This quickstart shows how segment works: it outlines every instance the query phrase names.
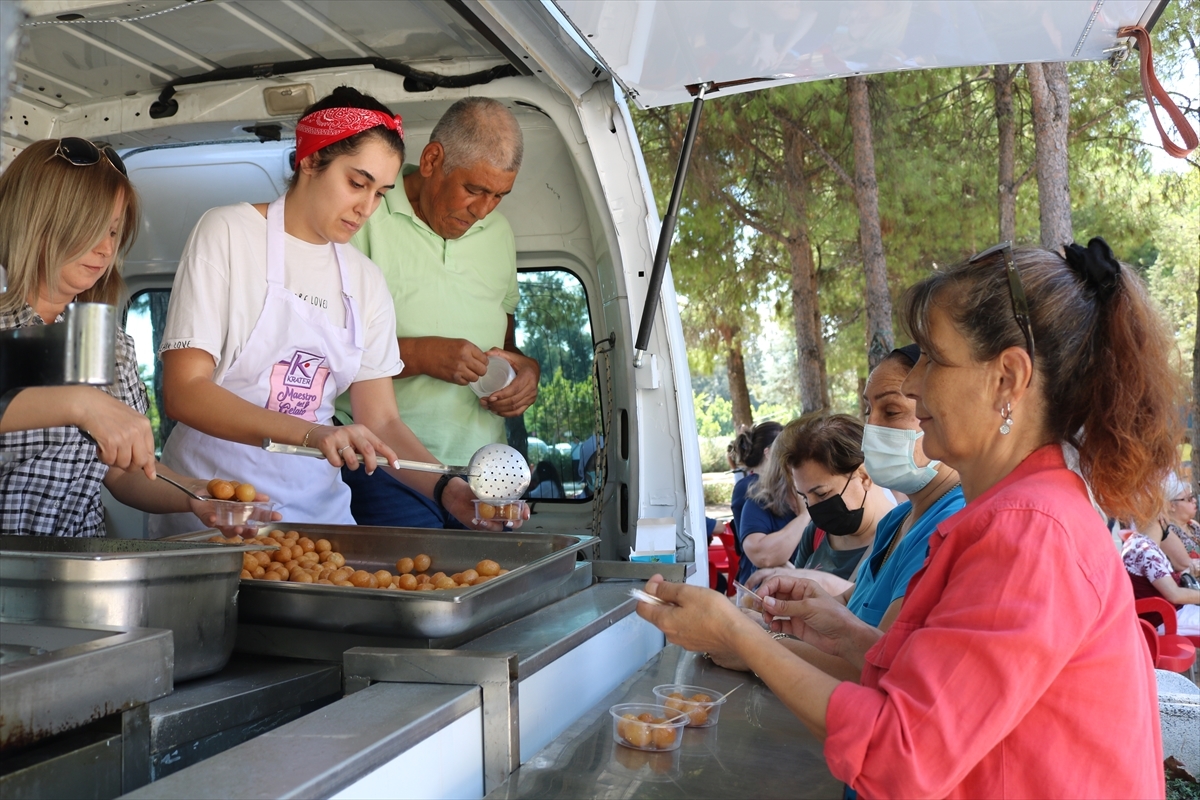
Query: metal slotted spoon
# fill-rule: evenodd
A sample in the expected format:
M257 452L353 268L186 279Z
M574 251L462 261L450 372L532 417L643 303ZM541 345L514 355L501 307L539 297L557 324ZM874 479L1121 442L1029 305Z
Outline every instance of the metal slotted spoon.
M393 468L432 473L462 476L479 499L487 501L512 501L520 498L531 482L531 473L527 462L516 449L504 444L489 444L477 451L466 466L454 466L398 459L390 463ZM269 452L292 454L325 459L325 454L316 448L274 443L268 438L263 440L263 449Z

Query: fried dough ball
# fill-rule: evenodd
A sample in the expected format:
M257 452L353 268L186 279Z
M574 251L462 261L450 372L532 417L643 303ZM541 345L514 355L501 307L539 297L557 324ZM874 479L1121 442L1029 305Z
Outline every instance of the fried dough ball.
M305 553L313 552L317 549L314 541L307 537L302 537L297 540L297 543Z
M240 575L240 579L248 579L253 578L251 574L247 569L242 569Z
M433 591L436 589L432 583L425 582L427 583L421 583L416 587L416 591Z
M283 580L283 578L278 571L270 571L265 573L262 579L269 581L279 581Z
M419 584L415 576L411 574L406 573L399 576L398 583L399 588L408 591L416 590Z
M481 520L489 520L494 518L497 514L497 507L486 503L478 503L478 515Z
M654 747L658 749L666 749L674 744L678 732L672 727L664 726L656 726L652 728L651 736L651 740Z
M253 578L262 578L264 575L266 570L263 566L259 565L254 568L251 572Z
M436 589L451 589L458 588L458 585L455 581L448 577L442 577L433 583Z
M436 584L440 579L448 577L444 572L439 571L430 576L430 581Z
M462 572L461 575L460 583L468 584L472 584L479 576L478 572L474 569L467 569Z
M457 584L464 583L463 578L463 573L460 572L452 574L449 578Z
M380 586L391 584L392 580L392 574L386 570L379 570L374 573L374 575Z
M413 560L415 570L419 573L423 573L427 571L431 565L431 558L425 554L418 554Z
M254 502L257 496L256 488L251 484L245 482L234 487L234 497L240 502L247 503Z
M396 572L401 575L413 572L415 566L413 558L403 557L396 562Z
M314 581L313 576L304 571L298 571L290 577L291 582L308 583L313 583Z
M334 552L328 560L329 563L333 563L336 567L341 567L345 566L345 558L339 553Z
M207 488L208 494L215 499L220 500L230 500L234 495L235 489L229 481L221 479L213 479L208 483Z
M331 581L326 578L320 578L314 582L317 584L326 585L334 585Z
M618 723L618 734L634 747L643 748L650 746L652 739L651 727L630 714L625 714L623 721Z
M489 559L483 559L476 565L475 569L480 576L494 577L500 573L500 567L498 563Z
M328 552L332 551L332 544L326 539L319 539L314 542L316 552Z
M353 585L359 587L366 587L370 581L371 574L363 570L356 570L348 579Z
M419 585L420 584L427 583L431 582L430 577L426 574L422 572L416 575L415 577Z

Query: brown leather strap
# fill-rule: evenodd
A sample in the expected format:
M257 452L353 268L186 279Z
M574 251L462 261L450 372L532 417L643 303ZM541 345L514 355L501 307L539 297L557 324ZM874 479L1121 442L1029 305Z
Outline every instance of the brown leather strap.
M1138 47L1140 58L1140 78L1151 115L1160 134L1164 150L1170 155L1177 158L1183 158L1195 150L1199 142L1196 132L1157 78L1154 71L1151 40L1149 34L1143 26L1127 26L1118 31L1118 37L1133 37ZM1160 121L1155 103L1155 99L1162 106L1176 127L1183 141L1183 147L1172 141Z

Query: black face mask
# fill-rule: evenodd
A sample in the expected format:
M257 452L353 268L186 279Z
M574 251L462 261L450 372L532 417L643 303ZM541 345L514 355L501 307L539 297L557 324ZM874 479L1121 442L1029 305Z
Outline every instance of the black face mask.
M861 527L865 508L865 493L862 505L858 509L852 510L847 508L842 497L853 475L848 480L841 493L815 504L808 506L809 513L815 526L832 536L846 536L856 534Z

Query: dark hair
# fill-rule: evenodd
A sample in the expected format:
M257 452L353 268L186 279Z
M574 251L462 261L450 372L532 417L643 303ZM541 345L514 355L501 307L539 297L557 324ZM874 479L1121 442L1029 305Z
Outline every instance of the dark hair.
M400 133L378 125L333 143L313 153L312 168L317 172L323 171L338 157L356 153L365 141L374 137L388 146L400 157L402 164L405 157L404 141ZM300 118L314 112L334 108L355 108L381 112L393 117L395 113L378 100L351 87L342 85L334 89L332 93L305 109ZM293 164L294 171L289 181L289 189L296 187L300 164Z
M1071 443L1079 452L1080 470L1105 512L1120 519L1151 520L1161 511L1163 477L1176 465L1182 385L1170 358L1176 346L1162 319L1147 296L1141 280L1127 267L1112 259L1108 287L1086 277L1058 254L1041 248L1014 248L1014 260L1028 302L1036 351L1035 369L1043 386L1046 432L1052 441ZM975 361L992 361L1009 347L1026 348L1026 339L1016 322L1003 253L932 275L909 289L904 298L903 318L911 335L926 355L936 361L940 358L929 338L929 313L935 305L946 311L971 348Z
M818 415L807 416L791 422L783 429L773 450L788 468L793 469L809 462L817 463L832 475L849 475L864 463L865 458L862 450L863 424L856 418L844 414Z
M732 443L732 451L737 461L752 469L758 467L762 464L765 450L771 446L783 428L779 422L767 421L758 424L740 433Z
M882 361L895 361L902 364L909 370L915 367L920 355L920 349L917 344L913 343L892 350Z

